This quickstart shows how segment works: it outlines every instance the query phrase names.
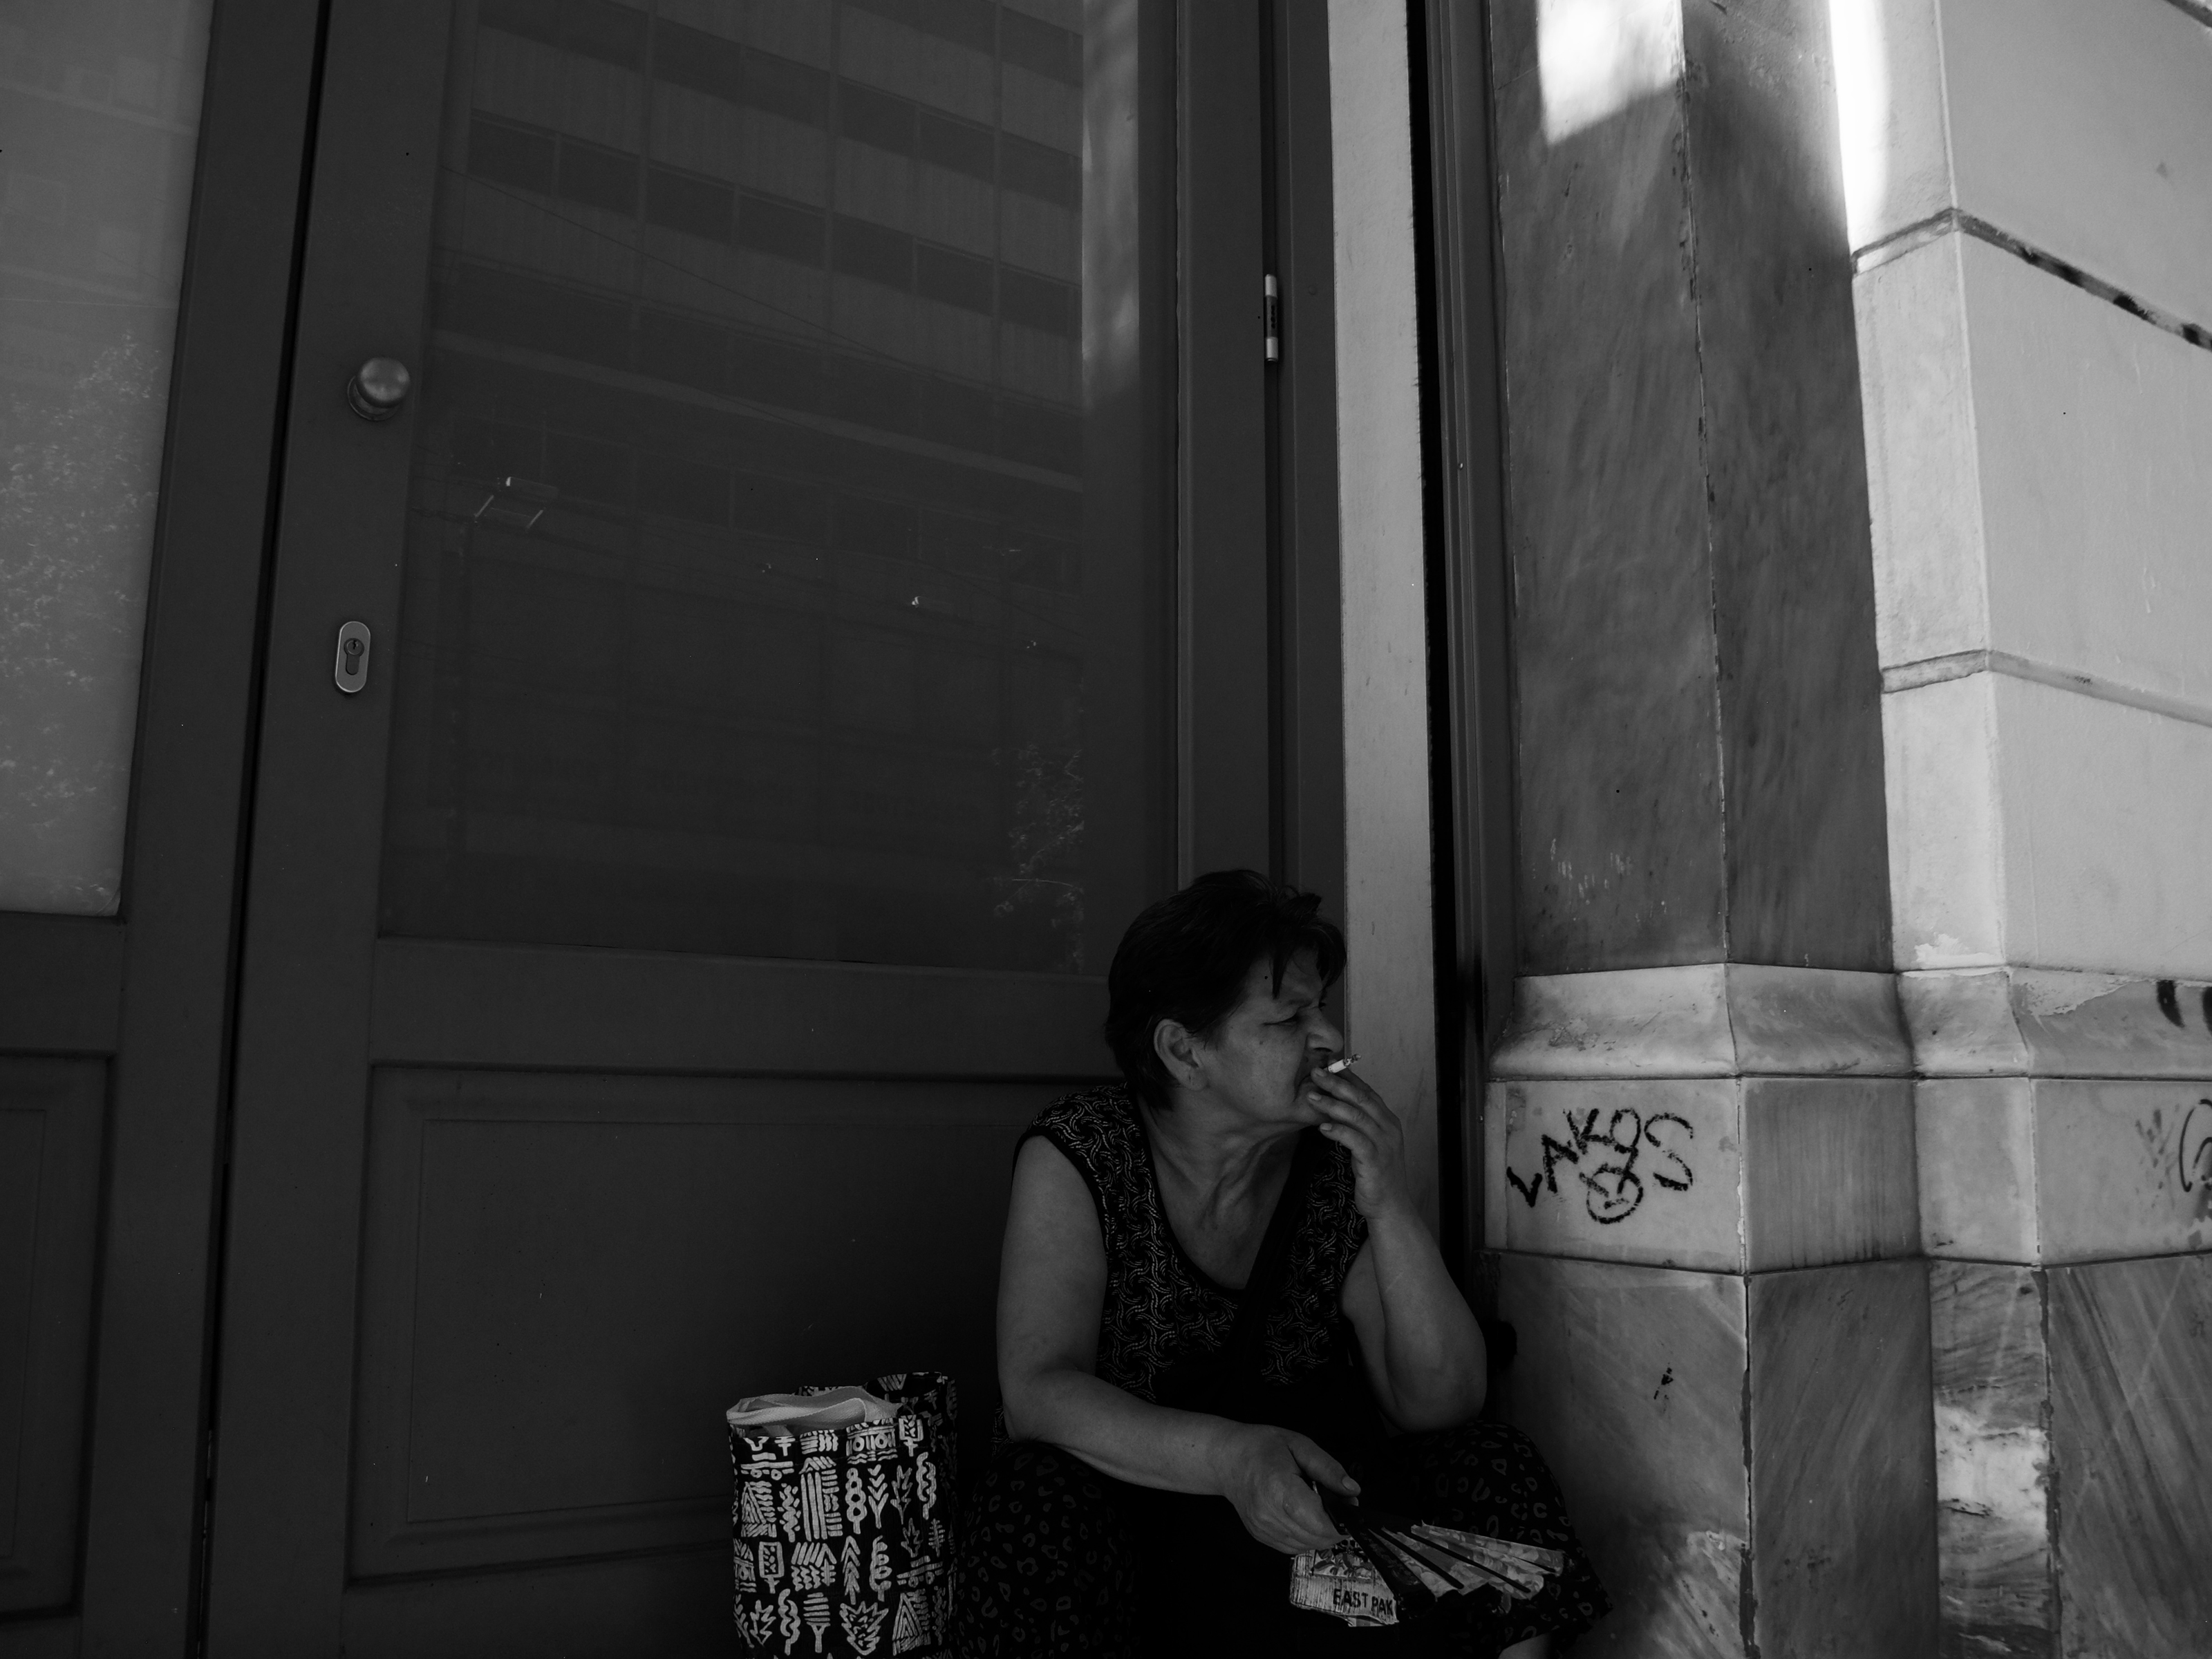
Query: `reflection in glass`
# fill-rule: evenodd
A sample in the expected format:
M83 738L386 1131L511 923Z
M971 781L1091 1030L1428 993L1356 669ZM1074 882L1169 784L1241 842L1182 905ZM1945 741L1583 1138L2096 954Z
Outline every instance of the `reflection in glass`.
M1165 544L1103 544L1096 497L1157 495L1161 479L1137 441L1123 460L1085 425L1085 8L1077 0L859 0L769 5L741 0L475 0L457 25L432 278L431 340L412 498L382 916L387 933L845 960L1103 972L1099 939L1165 877L1161 678Z
M123 0L107 5L0 1L0 908L108 915L118 908L151 540L210 0Z

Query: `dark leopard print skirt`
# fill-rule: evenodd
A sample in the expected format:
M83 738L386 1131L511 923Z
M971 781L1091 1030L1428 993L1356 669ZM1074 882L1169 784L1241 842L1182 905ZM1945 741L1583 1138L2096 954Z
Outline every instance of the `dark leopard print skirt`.
M1357 1654L1369 1659L1419 1655L1481 1659L1547 1632L1563 1642L1590 1626L1611 1605L1572 1528L1552 1474L1528 1437L1504 1423L1478 1422L1458 1429L1395 1439L1356 1475L1375 1499L1450 1526L1565 1551L1568 1565L1537 1598L1512 1603L1487 1589L1447 1598L1432 1614L1397 1627L1352 1630L1327 1615L1293 1609L1288 1603L1288 1559L1250 1540L1225 1499L1148 1492L1103 1476L1068 1455L1033 1442L1002 1445L969 1499L958 1570L957 1650L966 1659L1066 1656L1070 1659L1160 1659L1180 1653Z

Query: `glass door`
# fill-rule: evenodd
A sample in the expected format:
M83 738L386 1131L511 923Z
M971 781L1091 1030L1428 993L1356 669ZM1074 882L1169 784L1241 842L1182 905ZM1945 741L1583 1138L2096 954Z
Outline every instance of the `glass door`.
M1256 434L1261 366L1257 14L1211 13L1202 41L1154 0L336 0L331 17L277 553L244 951L208 1609L213 1651L727 1650L726 1468L719 1412L740 1394L930 1366L960 1379L971 1448L988 1431L996 1249L1013 1134L1056 1091L1111 1070L1097 1034L1107 957L1134 910L1172 884L1197 811L1176 774L1194 725L1234 739L1180 671L1192 566L1252 548L1178 544L1194 494L1218 523L1263 523L1263 455L1217 447L1203 477L1182 465L1187 422ZM1249 343L1249 374L1194 382L1177 343L1181 331ZM1266 708L1264 653L1211 665L1224 707ZM1243 207L1178 227L1189 169ZM1265 581L1231 598L1265 642ZM1264 864L1266 813L1255 840L1194 839Z

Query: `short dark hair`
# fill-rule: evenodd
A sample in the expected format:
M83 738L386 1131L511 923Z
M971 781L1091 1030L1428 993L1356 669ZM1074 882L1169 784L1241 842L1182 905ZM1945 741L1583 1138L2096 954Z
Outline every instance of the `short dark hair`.
M1125 932L1109 972L1109 1008L1103 1035L1133 1094L1160 1109L1170 1105L1172 1080L1153 1047L1154 1031L1162 1020L1174 1020L1200 1038L1211 1037L1241 1000L1246 978L1259 961L1271 963L1277 992L1287 964L1300 952L1312 951L1324 987L1334 984L1346 966L1346 943L1340 927L1319 915L1320 898L1245 869L1209 872L1146 908Z

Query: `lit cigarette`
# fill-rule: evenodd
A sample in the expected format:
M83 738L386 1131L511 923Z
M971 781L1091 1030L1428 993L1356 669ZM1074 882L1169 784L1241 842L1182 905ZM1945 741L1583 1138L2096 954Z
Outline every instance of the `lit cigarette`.
M1350 1053L1335 1061L1322 1068L1322 1072L1328 1074L1337 1074L1342 1073L1361 1057L1355 1053Z

